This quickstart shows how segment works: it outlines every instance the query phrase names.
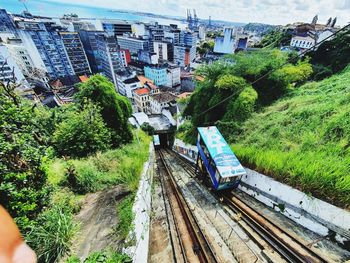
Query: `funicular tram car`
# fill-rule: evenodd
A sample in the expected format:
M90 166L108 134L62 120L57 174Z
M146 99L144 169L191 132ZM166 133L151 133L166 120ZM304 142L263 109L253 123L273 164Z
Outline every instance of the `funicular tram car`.
M238 186L243 175L247 175L245 170L219 131L216 126L210 126L208 127L199 127L198 130L197 146L198 150L198 155L196 165L196 172L198 171L203 174L208 174L211 180L213 187L217 190L235 188Z

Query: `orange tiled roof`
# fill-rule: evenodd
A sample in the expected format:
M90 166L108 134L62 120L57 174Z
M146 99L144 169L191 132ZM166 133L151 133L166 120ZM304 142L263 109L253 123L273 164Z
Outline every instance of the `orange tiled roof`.
M79 76L79 78L81 82L86 82L89 78L85 75L81 75L83 76Z
M192 94L192 92L186 92L179 94L177 97L181 99L184 98L186 98Z
M138 89L134 91L136 94L140 95L144 95L149 93L149 89L147 88L140 88L142 89Z

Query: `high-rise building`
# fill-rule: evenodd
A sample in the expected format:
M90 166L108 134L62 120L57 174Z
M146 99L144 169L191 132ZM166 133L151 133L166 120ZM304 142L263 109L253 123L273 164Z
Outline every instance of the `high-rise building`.
M181 84L181 71L179 66L168 64L167 67L167 86L169 87L173 87L177 86Z
M115 20L110 20L106 21L102 21L102 26L103 30L107 32L110 35L114 35L115 37L119 36L123 36L124 33L132 33L132 31L131 24L125 21Z
M0 32L15 32L15 25L13 20L10 16L6 11L5 9L0 9Z
M63 28L52 22L45 22L29 21L22 24L24 31L30 36L36 47L39 53L41 58L45 65L46 70L48 74L51 79L55 79L69 75L74 75L74 71L61 37L59 33ZM22 35L25 36L26 34Z
M103 34L103 31L98 31L80 30L79 33L80 38L82 43L89 63L92 73L94 74L98 73L102 71L102 65L100 57L98 50L97 41L97 35L99 34Z
M200 27L199 25L198 32L198 38L203 41L204 39L205 41L206 35L206 29L205 27L201 25Z
M61 32L59 33L61 37L68 56L73 68L75 75L81 76L86 74L89 75L91 74L91 70L81 41L78 33L76 32Z
M22 40L19 38L12 38L7 40L6 46L8 49L12 57L21 70L24 75L29 76L35 69L35 65L31 56L27 49L23 44Z
M111 80L114 84L116 88L118 87L116 73L123 68L122 64L120 60L120 52L117 40L114 36L110 36L103 34L96 35L98 53L101 60L101 69L102 69L101 73Z
M180 34L181 30L177 29L172 29L174 30L166 31L164 33L164 38L172 39L172 43L175 45L179 45L180 43Z
M138 38L139 37L145 38L145 39L150 37L150 31L148 25L145 24L140 22L138 22L133 24L132 25L132 34L134 35Z
M144 63L149 64L157 64L158 62L157 54L156 53L147 51L139 50L137 60Z
M180 45L192 46L196 46L197 38L197 34L195 32L189 31L185 30L187 31L181 31L180 36Z
M165 41L154 41L153 44L154 53L156 53L156 58L159 64L160 63L164 61L173 61L174 57L173 52L174 54L173 44Z
M118 72L117 76L118 88L118 92L122 95L130 99L134 98L133 97L133 90L137 89L141 87L141 83L139 79L137 78L136 73L128 70L122 70Z
M129 50L130 53L134 55L138 54L139 50L149 51L149 41L147 40L136 38L124 36L118 36L117 39L118 39L118 43L121 49L125 49Z
M0 44L0 62L1 68L0 77L0 81L6 84L6 83L14 81L16 83L22 85L19 87L27 87L29 86L21 70L12 57L6 46L2 44Z
M174 63L182 67L190 66L191 61L191 47L189 46L174 46Z
M128 65L131 61L131 56L129 50L125 49L120 49L121 62L122 62L123 67L127 67Z
M181 31L180 36L179 45L175 45L174 48L174 62L178 65L183 66L181 67L188 66L189 66L192 61L196 58L196 49L197 35L195 32L189 31Z

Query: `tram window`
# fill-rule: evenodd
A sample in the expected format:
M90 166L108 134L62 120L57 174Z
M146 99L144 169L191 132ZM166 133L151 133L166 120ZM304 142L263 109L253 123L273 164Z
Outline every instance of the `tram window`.
M209 158L209 150L208 152L207 147L204 146L203 149L205 155L208 160Z
M215 170L215 177L217 181L218 183L220 179L220 174L216 168Z
M215 170L216 168L216 166L214 161L211 157L210 160L210 162L209 163L211 167Z
M209 158L209 152L202 138L201 137L199 142L201 146L201 148L202 148L205 155L208 160Z
M228 183L232 181L234 181L235 177L227 177L225 178L221 178L220 183Z

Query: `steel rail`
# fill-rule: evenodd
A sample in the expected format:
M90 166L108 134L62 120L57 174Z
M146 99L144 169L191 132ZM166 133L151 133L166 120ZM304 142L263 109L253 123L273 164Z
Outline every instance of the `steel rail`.
M169 196L165 189L164 177L160 176L159 177L159 178L161 186L161 191L162 193L165 210L166 217L168 226L168 230L170 239L170 241L173 253L173 259L174 263L175 263L179 262L176 256L175 241L175 236L174 238L171 228L169 216L170 218L170 216L168 212L165 195L169 201L169 197ZM179 238L178 239L182 255L183 262L187 262L187 261L184 248L180 238ZM167 202L169 202L170 210L171 215L175 222L174 215L170 202L170 201ZM174 222L176 234L179 237L179 230L177 224Z
M166 180L168 180L172 192L173 192L179 206L181 214L183 218L186 225L186 229L187 229L193 244L192 248L197 255L200 262L212 263L213 262L218 262L216 257L210 246L208 241L199 226L196 221L179 188L176 182L168 165L167 164L164 156L162 150L159 150L158 152L163 165L166 171Z
M226 205L233 211L242 215L241 219L255 231L262 238L272 247L285 259L290 262L305 262L307 263L330 262L331 259L326 258L310 248L303 242L294 237L272 222L260 213L252 208L238 196L231 192L226 191L222 193L218 192L214 192L213 195L220 200L223 200ZM186 159L171 149L168 153L169 153L180 161L187 173L193 178L197 180L195 172L193 172L193 165Z

